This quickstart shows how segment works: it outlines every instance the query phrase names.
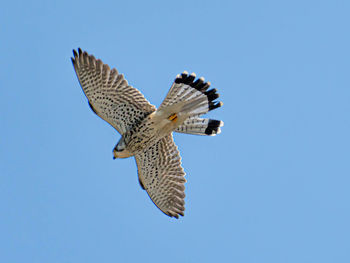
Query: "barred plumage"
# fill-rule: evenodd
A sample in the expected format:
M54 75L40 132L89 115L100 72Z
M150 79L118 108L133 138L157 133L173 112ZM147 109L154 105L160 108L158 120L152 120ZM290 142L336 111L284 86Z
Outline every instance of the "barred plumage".
M196 117L192 117L185 120L184 123L175 129L176 132L198 135L205 135L214 136L221 133L221 129L219 128L223 126L223 122L221 121L210 119L205 119Z
M184 192L185 174L183 169L181 166L181 158L178 149L174 142L171 133L150 147L136 154L135 157L138 169L139 179L140 183L149 194L150 197L159 208L168 215L178 218L178 215L184 215L184 199L185 195Z
M220 96L215 89L208 90L210 83L201 78L196 79L196 75L185 72L177 76L166 97L158 109L149 103L139 91L128 84L123 75L118 73L117 69L111 69L103 62L79 48L77 53L74 49L72 61L74 68L82 88L88 100L88 104L95 113L114 127L122 136L113 151L114 158L123 158L134 156L137 164L139 180L141 187L146 190L151 199L159 209L169 216L177 218L184 215L184 193L185 173L181 165L181 159L178 149L173 140L172 131L184 133L203 135L215 135L221 132L222 121L198 118L204 114L223 105L215 100Z
M115 69L110 70L109 66L105 64L100 60L96 60L94 56L90 55L79 48L78 53L73 49L74 58L72 58L72 62L82 88L89 102L90 107L96 114L109 123L121 134L123 134L133 126L137 122L142 120L147 115L156 110L155 106L151 105L138 90L128 85L128 83L124 78L124 74L119 74L117 70Z

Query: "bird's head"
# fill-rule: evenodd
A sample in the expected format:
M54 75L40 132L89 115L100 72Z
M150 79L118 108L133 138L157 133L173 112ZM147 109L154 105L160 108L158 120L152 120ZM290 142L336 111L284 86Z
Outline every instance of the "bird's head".
M122 137L114 148L113 151L113 159L120 158L126 158L132 156L132 154L126 149L126 145L123 137Z

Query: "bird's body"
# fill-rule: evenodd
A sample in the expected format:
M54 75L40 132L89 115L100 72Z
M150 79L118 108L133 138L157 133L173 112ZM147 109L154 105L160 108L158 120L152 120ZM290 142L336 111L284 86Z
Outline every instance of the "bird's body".
M210 119L203 119L199 117L211 110L220 107L223 103L213 101L219 97L215 89L207 90L211 84L202 78L195 80L196 76L185 72L177 76L166 97L158 109L149 103L138 90L128 85L122 74L118 74L116 69L110 69L108 65L103 64L101 60L97 60L91 55L78 49L78 54L74 49L72 61L79 80L91 108L96 114L109 123L123 136L113 150L114 158L125 158L134 156L138 167L139 182L142 188L146 190L153 202L167 215L178 218L178 215L184 215L184 192L185 174L181 165L181 158L172 136L172 132L205 135L215 135L219 133L223 122Z
M175 129L177 125L175 122L167 119L162 116L159 116L159 112L155 111L144 118L140 123L136 123L133 127L124 134L122 138L126 146L126 150L127 150L133 155L152 145L155 142L160 139L167 135Z

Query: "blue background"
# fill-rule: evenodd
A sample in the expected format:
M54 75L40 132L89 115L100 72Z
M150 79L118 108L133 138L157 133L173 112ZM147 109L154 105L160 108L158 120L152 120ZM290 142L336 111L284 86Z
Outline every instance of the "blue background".
M0 9L0 99L0 262L8 263L39 262L260 262L350 262L350 178L350 105L350 47L350 1L46 1L5 1ZM222 134L215 137L206 137L176 134L175 140L180 149L187 177L185 217L178 220L167 217L158 210L138 184L135 160L112 160L112 150L120 136L113 128L92 113L80 88L70 60L71 50L79 46L125 74L130 84L142 91L153 104L160 105L176 75L184 70L203 76L218 90L225 105L208 116L225 121Z

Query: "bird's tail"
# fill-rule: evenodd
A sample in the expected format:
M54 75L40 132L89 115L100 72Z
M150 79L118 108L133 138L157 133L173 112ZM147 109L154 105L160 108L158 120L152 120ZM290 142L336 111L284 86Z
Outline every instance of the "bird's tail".
M221 131L220 127L224 126L223 125L223 122L218 120L210 119L206 119L195 117L194 118L190 118L186 119L184 123L176 128L175 131L177 132L190 134L199 135L205 135L214 136L221 133Z
M220 127L223 126L223 122L216 120L198 118L202 115L223 105L222 102L215 101L219 96L216 89L207 90L210 86L210 82L205 82L203 77L197 79L194 73L189 75L186 71L177 76L165 99L159 107L158 112L164 116L168 116L167 119L177 124L174 131L184 133L202 135L215 135L220 133Z

